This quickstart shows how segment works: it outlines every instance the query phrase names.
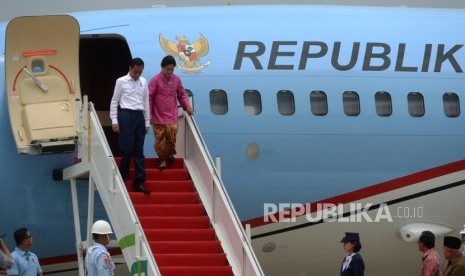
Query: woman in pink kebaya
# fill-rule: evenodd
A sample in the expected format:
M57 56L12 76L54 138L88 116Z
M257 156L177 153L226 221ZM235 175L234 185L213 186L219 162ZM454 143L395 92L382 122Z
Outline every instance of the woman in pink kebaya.
M177 130L178 110L177 102L179 102L183 109L190 115L194 115L194 110L190 105L182 84L180 78L173 74L176 62L173 56L168 55L163 58L161 62L161 72L155 75L151 80L149 84L149 95L151 122L155 136L155 150L158 156L160 170L166 168L168 162L172 162L176 153L175 147Z

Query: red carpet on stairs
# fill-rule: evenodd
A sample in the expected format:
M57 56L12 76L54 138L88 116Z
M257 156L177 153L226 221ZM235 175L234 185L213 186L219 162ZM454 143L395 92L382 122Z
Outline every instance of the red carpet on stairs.
M215 231L210 225L210 221L201 202L192 182L189 178L189 173L182 159L176 159L174 163L169 164L167 169L161 170L157 169L158 161L149 157L146 161L146 170L147 180L144 186L152 192L148 196L138 192L132 192L132 180L134 173L132 166L126 185L133 204L158 265L162 276L233 276L232 269L229 265L220 243L216 238ZM116 158L118 164L119 158Z

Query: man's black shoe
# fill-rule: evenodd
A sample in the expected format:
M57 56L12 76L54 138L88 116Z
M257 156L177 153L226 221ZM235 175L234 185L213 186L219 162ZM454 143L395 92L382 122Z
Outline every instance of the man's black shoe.
M136 192L141 192L145 194L146 195L150 195L151 191L148 190L143 187L145 186L138 185L137 186L133 186L133 191Z

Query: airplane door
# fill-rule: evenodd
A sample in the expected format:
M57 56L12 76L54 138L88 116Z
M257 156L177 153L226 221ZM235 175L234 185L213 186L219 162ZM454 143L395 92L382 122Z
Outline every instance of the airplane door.
M32 16L15 18L7 25L5 59L9 114L13 135L19 152L33 154L57 153L74 151L77 139L76 125L76 100L81 100L79 78L79 24L75 18L65 15L57 16Z

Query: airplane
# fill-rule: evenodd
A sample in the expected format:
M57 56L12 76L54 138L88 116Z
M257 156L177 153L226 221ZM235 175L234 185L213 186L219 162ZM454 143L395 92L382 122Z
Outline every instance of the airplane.
M145 62L144 77L149 79L160 70L160 59L169 53L179 61L177 71L196 110L195 118L212 156L220 156L223 181L242 223L251 225L253 246L266 275L333 275L338 273L344 254L340 241L345 232L360 232L367 275L416 275L421 265L421 255L416 244L421 231L430 230L437 235L436 244L439 250L444 235L457 235L465 219L461 206L465 193L465 132L462 115L465 59L464 38L464 10L322 6L280 5L171 8L79 12L64 16L37 17L48 29L39 24L21 25L21 17L0 25L0 51L6 54L0 57L1 93L1 203L2 233L7 233L6 242L13 249L12 231L21 226L27 226L35 237L33 250L46 266L75 260L73 218L69 184L54 180L53 170L72 165L76 156L73 117L65 118L60 130L67 139L52 141L40 138L44 133L33 124L48 124L42 120L44 109L24 108L28 103L17 91L21 84L37 93L47 93L48 87L41 87L34 76L49 74L55 84L63 87L67 99L79 99L86 94L94 104L112 149L117 156L117 135L112 133L108 113L115 79L126 74L131 57L141 57ZM146 157L153 157L153 135L150 131L144 144ZM68 112L75 109L71 100L57 109ZM77 190L84 199L88 188L81 182ZM96 206L98 215L104 218L105 212L101 204ZM24 70L21 61L28 63Z

